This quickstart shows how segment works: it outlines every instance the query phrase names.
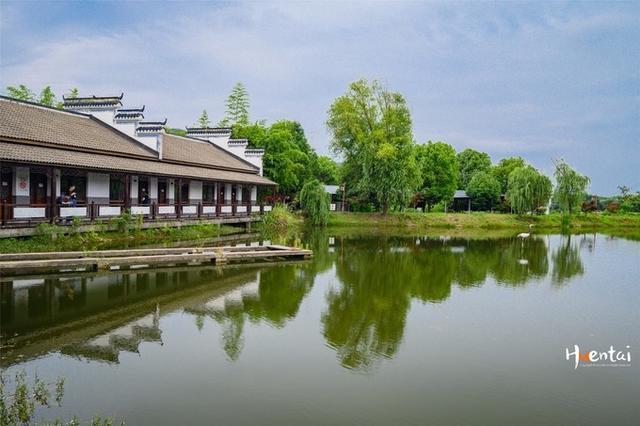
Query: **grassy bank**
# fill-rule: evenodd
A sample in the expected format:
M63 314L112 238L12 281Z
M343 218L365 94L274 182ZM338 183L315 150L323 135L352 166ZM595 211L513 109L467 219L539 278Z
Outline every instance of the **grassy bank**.
M93 250L125 248L155 244L164 244L177 241L193 241L194 245L198 245L198 241L243 232L243 229L229 226L209 225L191 225L178 228L133 229L121 231L106 231L98 229L87 232L75 232L71 227L45 226L40 229L38 235L31 237L0 239L0 253L14 253L44 251L60 251Z
M411 213L391 213L385 216L377 213L331 213L329 220L329 226L338 227L396 227L423 228L462 229L525 229L532 223L537 229L548 230L562 230L562 216L557 214L534 216L521 216L509 214L485 213L478 212L468 213ZM574 231L587 230L640 228L640 214L605 214L591 213L572 216L570 220L569 229Z

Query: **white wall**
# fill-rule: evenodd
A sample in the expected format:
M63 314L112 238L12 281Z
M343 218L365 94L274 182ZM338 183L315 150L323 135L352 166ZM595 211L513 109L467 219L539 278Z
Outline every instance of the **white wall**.
M16 197L30 197L30 171L29 167L15 167L14 173L15 173L13 193Z
M158 178L156 177L149 177L149 196L151 200L156 201L157 201L158 197Z
M223 184L225 185L224 190L225 198L224 196L224 201L225 203L229 203L231 201L232 189L232 184L228 183L227 184Z
M166 190L167 190L167 199L168 203L173 204L174 202L174 196L175 192L174 187L174 179L168 179L168 182Z
M238 184L237 186L236 184L236 199L237 203L242 203L243 200L242 185Z
M97 118L113 127L114 122L114 118L116 110L116 108L108 108L99 110L89 109L84 109L68 108L68 110L83 113L92 115Z
M137 203L138 201L138 177L136 176L131 176L130 187L130 198L132 203Z
M254 204L257 200L257 185L256 187L255 185L251 187L251 196L250 194L252 204Z
M259 172L260 176L263 176L263 154L257 155L252 154L248 155L244 154L244 159L249 162L255 166L259 168Z
M108 201L109 195L109 186L110 178L109 174L95 173L88 173L87 176L87 194L86 194L88 198L106 198Z
M137 134L135 137L137 140L153 150L157 152L159 148L158 147L158 135L156 134Z
M116 121L112 123L115 128L133 138L136 138L136 129L138 121L134 120L132 121Z
M189 201L192 202L198 202L202 200L203 188L202 189L203 184L202 181L199 181L191 180L189 184Z

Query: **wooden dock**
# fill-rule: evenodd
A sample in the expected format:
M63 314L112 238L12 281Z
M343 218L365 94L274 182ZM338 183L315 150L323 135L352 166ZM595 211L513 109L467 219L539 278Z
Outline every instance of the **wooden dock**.
M239 246L135 249L90 251L50 252L0 254L0 276L23 275L36 273L51 273L106 270L135 269L150 267L171 267L179 265L200 265L204 264L223 265L229 263L264 261L274 261L282 259L310 259L314 254L311 250L275 245L265 246Z

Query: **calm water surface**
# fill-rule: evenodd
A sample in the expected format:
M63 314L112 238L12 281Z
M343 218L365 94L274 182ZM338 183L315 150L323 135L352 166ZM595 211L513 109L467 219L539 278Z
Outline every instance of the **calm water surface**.
M483 238L367 236L314 233L304 240L317 254L312 262L217 268L209 267L38 277L16 280L3 279L1 296L2 370L8 377L22 370L53 381L59 376L67 378L63 407L38 412L45 418L107 415L131 424L359 424L363 425L436 424L638 424L640 417L640 243L604 235L538 236L523 241L512 238ZM631 347L632 365L624 367L577 367L565 359L565 348L578 344L582 350Z

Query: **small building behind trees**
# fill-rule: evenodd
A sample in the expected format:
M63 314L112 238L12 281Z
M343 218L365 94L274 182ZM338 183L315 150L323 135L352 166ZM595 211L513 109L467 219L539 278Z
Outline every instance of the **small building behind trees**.
M451 205L451 211L471 211L471 197L467 194L465 190L456 190L453 197L453 201Z

